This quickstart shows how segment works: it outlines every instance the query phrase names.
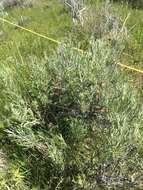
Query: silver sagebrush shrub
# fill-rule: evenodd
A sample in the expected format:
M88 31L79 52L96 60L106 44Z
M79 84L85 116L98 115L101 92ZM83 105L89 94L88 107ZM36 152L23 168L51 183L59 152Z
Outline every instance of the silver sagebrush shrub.
M98 184L109 187L115 187L139 184L140 182L137 177L141 175L141 170L137 175L136 170L136 165L142 168L143 164L139 159L142 149L142 124L143 112L136 92L127 81L131 78L121 72L116 63L119 59L122 51L122 47L119 42L118 48L114 48L110 42L105 38L95 40L92 38L89 50L85 53L81 54L70 47L66 46L60 47L57 53L47 59L40 62L33 60L30 64L24 63L20 64L16 62L10 65L5 66L1 71L1 87L4 93L0 94L3 101L3 109L1 111L1 119L5 127L3 130L4 135L2 139L8 139L13 145L19 149L24 158L28 156L27 166L30 170L29 178L33 178L33 183L41 186L46 185L50 188L56 187L60 183L60 188L71 185L72 189L76 187L90 189L96 188ZM128 168L134 163L132 170ZM132 178L135 172L136 178ZM8 112L5 111L7 106Z

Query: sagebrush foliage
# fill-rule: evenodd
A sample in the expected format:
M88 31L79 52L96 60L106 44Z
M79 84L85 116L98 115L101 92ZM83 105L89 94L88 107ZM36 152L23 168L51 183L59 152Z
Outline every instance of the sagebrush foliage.
M92 40L88 53L83 54L73 51L70 46L61 46L56 54L50 57L46 57L39 62L35 56L28 62L15 62L6 65L0 70L1 82L1 110L0 114L1 122L1 146L11 164L8 166L3 175L8 176L1 179L1 189L29 189L33 188L38 189L83 189L87 190L91 189L109 187L117 188L121 186L125 188L129 185L136 186L141 184L141 180L139 176L142 174L142 121L143 115L142 107L139 103L139 97L128 81L130 77L121 72L115 63L119 59L123 48L118 43L118 48L115 48L111 42L104 39Z
M91 26L95 26L92 31L93 36L88 42L88 51L81 53L72 49L72 44L62 44L54 54L50 56L45 55L42 59L37 56L32 55L23 59L22 55L18 52L19 58L7 59L1 67L0 72L0 189L5 190L53 190L57 189L64 190L84 190L107 189L143 189L142 179L143 171L143 132L143 107L141 103L141 95L132 84L132 76L123 71L116 63L121 59L123 51L125 47L124 42L127 35L127 31L125 26L111 14L108 2L102 10L98 12L97 21L91 20Z

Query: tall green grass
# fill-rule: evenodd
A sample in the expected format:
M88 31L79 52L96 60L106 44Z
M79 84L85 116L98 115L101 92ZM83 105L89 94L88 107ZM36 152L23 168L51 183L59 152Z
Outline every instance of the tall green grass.
M21 21L22 17L24 17L26 21L22 23L24 28L25 27L35 31L50 37L52 37L59 40L62 40L68 36L71 30L71 19L68 13L64 8L64 6L56 1L39 1L31 8L20 8L22 7L17 8L17 7L9 10L5 9L3 13L1 13L1 17L3 17L13 22L18 24L22 22ZM40 57L44 56L43 55L43 52L49 53L50 51L50 54L54 48L55 50L55 44L45 40L46 39L41 39L34 35L27 32L25 32L20 29L1 22L1 26L0 29L1 33L0 40L0 58L1 62L6 59L12 57L14 57L17 51L16 45L17 46L21 49L20 50L24 57L26 57L30 54L35 54Z

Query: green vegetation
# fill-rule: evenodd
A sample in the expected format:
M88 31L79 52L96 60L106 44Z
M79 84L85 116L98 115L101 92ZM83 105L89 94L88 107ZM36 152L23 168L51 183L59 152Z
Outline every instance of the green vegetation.
M10 9L8 12L8 16L5 12L0 14L3 16L14 23L19 24L19 23L23 26L34 30L35 31L54 38L57 39L63 39L63 37L67 37L68 33L71 29L71 20L69 16L69 15L62 5L53 0L51 1L42 1L38 4L34 4L34 8L16 8ZM0 57L1 61L5 60L7 57L14 56L17 54L17 47L19 47L24 57L25 57L30 54L34 54L34 53L40 57L43 56L43 52L48 52L50 51L50 47L56 46L50 42L43 39L38 38L29 33L22 31L16 27L7 25L3 23L1 26L0 51ZM22 22L23 18L25 20Z
M36 1L31 8L16 7L4 9L1 13L3 17L19 24L25 27L59 40L64 43L57 45L14 27L6 24L2 23L0 31L0 190L73 190L132 189L139 190L143 189L143 127L142 82L142 75L124 70L116 64L119 62L141 68L143 58L142 54L143 40L142 32L143 24L142 18L143 10L133 9L126 4L122 4L118 2L111 4L106 2L102 4L100 1L87 1L87 7L83 13L81 21L77 16L77 24L73 23L71 18L72 12L71 8L62 4L62 1ZM87 50L83 53L73 49L74 46ZM130 11L130 15L129 19L127 15Z

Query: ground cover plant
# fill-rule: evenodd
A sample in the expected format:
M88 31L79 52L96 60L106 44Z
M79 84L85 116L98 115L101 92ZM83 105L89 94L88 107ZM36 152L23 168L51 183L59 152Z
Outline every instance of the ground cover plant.
M29 28L35 31L54 38L57 39L62 40L67 37L70 30L71 20L68 12L64 9L63 5L54 0L50 1L40 0L42 1L33 1L33 7L14 7L10 9L5 9L0 12L1 17L3 17L19 25L24 27ZM56 47L55 44L40 38L38 38L29 33L22 31L15 26L5 25L5 23L1 23L0 28L0 56L1 62L9 57L13 57L17 56L17 47L19 47L23 57L27 57L31 54L36 54L39 58L43 56L44 52L50 52L51 54L52 49Z
M114 15L114 10L118 4L115 4L113 8L107 2L98 8L96 14L93 13L93 9L88 10L88 2L83 16L84 20L84 26L77 20L77 24L73 31L72 19L68 22L68 26L71 30L69 35L71 39L66 40L57 47L49 44L50 52L47 46L48 42L44 42L44 47L41 40L35 40L33 48L29 46L33 41L34 37L26 37L23 34L23 43L13 43L12 56L1 57L0 72L0 189L5 190L73 190L130 189L143 189L143 184L143 115L142 94L142 88L137 88L134 84L135 76L119 67L117 63L126 59L130 65L130 59L123 57L124 53L130 54L131 48L131 39L137 39L135 33L130 34L128 30L129 27L127 22L125 23L127 16L122 20L119 15ZM64 7L61 1L57 5L58 9L65 11L64 18L71 13L68 7ZM3 30L8 29L8 37L4 39L9 41L9 35L14 29L4 25ZM75 44L80 47L84 47L86 51L76 51L72 48ZM13 37L16 41L20 39L20 31L18 30ZM89 12L93 14L96 19L86 20ZM34 8L35 16L38 8ZM10 49L6 51L10 56ZM13 9L11 14L16 14ZM16 12L22 9L16 8ZM83 34L81 40L79 34ZM34 11L31 7L29 11ZM79 43L75 41L79 39Z

